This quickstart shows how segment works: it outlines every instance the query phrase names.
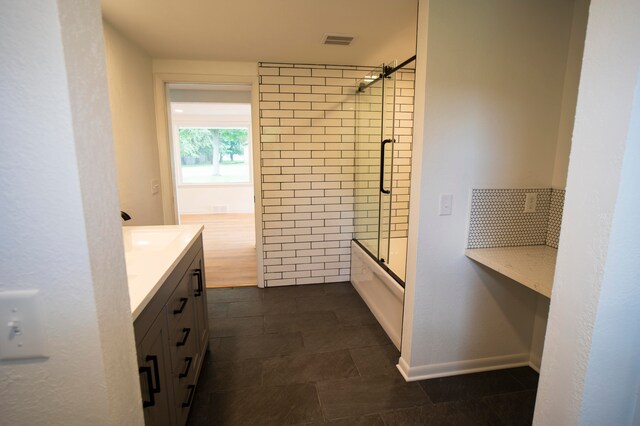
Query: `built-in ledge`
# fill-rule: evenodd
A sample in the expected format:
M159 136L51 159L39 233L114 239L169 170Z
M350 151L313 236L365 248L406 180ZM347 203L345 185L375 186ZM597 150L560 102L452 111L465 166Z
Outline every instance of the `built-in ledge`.
M471 249L465 249L465 255L470 258L549 298L551 297L557 254L557 249L544 245L536 245L534 246L506 247Z

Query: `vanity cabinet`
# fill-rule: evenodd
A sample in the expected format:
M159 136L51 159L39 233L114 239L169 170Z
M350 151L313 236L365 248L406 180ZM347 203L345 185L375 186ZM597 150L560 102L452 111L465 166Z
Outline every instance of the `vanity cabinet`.
M209 337L208 324L207 299L205 284L204 264L203 257L201 256L195 258L191 266L191 270L193 271L191 284L193 289L197 330L197 337L200 347L207 346Z
M170 357L166 342L168 337L167 332L166 319L165 315L159 315L142 339L137 343L139 369L146 425L165 425L169 426L173 424L171 408L172 400L170 396L172 392L168 385L170 381L169 371Z
M188 250L134 322L145 421L147 425L185 425L193 398L204 356L208 348L207 302L206 298L202 240L201 235Z

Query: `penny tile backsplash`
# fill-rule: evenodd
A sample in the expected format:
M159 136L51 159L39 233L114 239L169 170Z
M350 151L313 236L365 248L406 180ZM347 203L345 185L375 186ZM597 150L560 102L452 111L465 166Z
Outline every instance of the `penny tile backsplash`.
M537 245L547 245L557 248L559 238L565 190L546 188L536 188L534 189L472 189L472 196L470 222L467 248L476 248L507 247ZM537 194L537 204L535 212L525 212L525 200L528 193Z

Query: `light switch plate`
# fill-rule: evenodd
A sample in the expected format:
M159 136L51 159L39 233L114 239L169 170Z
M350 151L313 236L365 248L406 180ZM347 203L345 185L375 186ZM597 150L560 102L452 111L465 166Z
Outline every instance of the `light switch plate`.
M42 309L38 290L23 290L19 291L8 291L0 292L0 361L38 358L47 358L46 347L45 324L42 318Z
M157 194L160 190L160 184L159 180L155 179L154 179L152 180L151 181L151 191L152 195Z
M451 194L442 194L440 197L439 215L441 216L446 215L451 215L452 213L452 207L453 195Z

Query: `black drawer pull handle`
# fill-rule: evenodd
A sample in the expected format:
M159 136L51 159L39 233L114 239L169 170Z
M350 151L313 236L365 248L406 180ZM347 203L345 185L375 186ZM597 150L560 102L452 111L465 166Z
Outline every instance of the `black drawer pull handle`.
M145 401L143 398L143 408L151 407L155 405L155 401L153 389L152 376L151 368L146 366L139 368L139 374L145 374L147 379L147 384L149 399L149 401Z
M176 343L177 348L178 347L183 346L185 345L191 330L190 328L183 328L182 330L184 334L183 337L182 341Z
M199 297L202 295L203 289L203 285L202 270L200 269L196 269L193 273L193 275L197 277L197 284L198 282L197 288L194 294L195 297Z
M153 365L153 370L155 379L155 383L156 385L154 389L153 385L150 389L152 393L156 393L160 392L160 378L159 373L158 358L159 357L150 355L146 357L146 362L152 362L154 366Z
M192 402L194 394L195 389L195 385L188 385L187 387L189 390L189 394L187 400L187 401L182 403L182 408L186 408L190 406Z
M174 310L173 313L174 315L181 314L183 311L188 301L188 298L181 298L179 299L181 304L179 308Z
M179 378L183 378L187 377L191 366L192 365L193 357L185 357L186 365L184 372L179 374Z

